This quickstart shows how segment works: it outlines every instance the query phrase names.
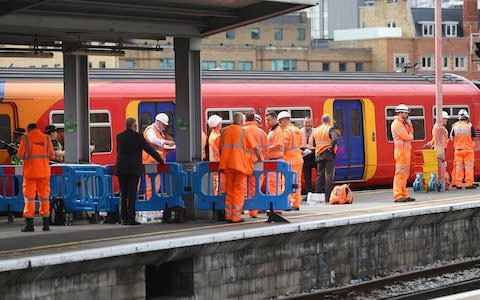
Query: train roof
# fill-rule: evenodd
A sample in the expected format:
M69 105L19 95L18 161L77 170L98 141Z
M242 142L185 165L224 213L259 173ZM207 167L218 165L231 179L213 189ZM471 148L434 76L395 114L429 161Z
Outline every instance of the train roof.
M234 71L212 70L210 71L202 71L202 80L207 82L211 81L216 82L321 82L370 82L375 83L379 82L406 83L435 83L435 73L406 73L394 72L390 73L344 72L339 73L323 72L279 72L257 71ZM174 72L161 70L117 69L89 69L89 78L94 81L174 81ZM63 80L63 69L59 68L0 68L0 80ZM467 83L472 84L472 81L461 76L444 72L443 77L443 83Z

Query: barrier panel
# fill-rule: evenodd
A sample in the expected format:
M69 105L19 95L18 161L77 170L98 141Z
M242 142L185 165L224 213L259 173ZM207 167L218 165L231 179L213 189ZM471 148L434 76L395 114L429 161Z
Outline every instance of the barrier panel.
M13 213L23 212L24 205L23 190L23 178L22 173L23 169L22 166L14 165L0 165L0 212L4 212L8 213L8 220L9 222L13 221Z
M219 168L219 162L209 162L207 161L198 163L194 172L190 173L193 192L197 195L196 208L202 210L224 210L225 206L225 192L221 190L222 182L224 178Z

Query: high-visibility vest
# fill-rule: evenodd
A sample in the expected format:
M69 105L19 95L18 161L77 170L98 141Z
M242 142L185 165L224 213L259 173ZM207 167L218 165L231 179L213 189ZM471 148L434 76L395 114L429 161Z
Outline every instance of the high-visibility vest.
M318 156L329 148L332 142L332 138L330 136L330 131L332 127L329 125L323 124L316 128L315 128L312 134L315 144L315 155Z
M255 121L248 121L244 126L247 131L248 132L253 136L255 140L258 145L259 149L263 156L265 156L268 150L268 139L266 134L262 129L257 126L257 122ZM251 153L253 161L257 160L255 153L252 150Z
M284 141L285 139L284 150L285 160L290 161L296 161L303 160L302 156L302 152L300 148L302 145L302 137L300 131L297 127L291 124L284 130Z
M302 142L301 147L306 147L308 143L309 139L307 136L307 132L305 128L306 127L304 127L300 129L301 139L302 137ZM311 133L310 132L310 137L313 133L313 129L310 129Z
M284 159L284 136L283 129L277 124L270 130L267 136L269 148L266 154L266 159ZM272 146L275 146L276 149L272 149Z
M44 134L38 129L32 129L30 132L23 136L18 152L19 158L23 159L23 176L26 178L43 178L50 177L50 171L49 158L53 156L54 152L50 137Z
M249 176L249 175L253 174L253 163L250 151L257 147L257 145L253 137L247 132L245 128L237 124L232 124L222 130L220 138L221 142L220 151L221 151L219 168L222 170L235 170Z
M394 144L394 153L400 153L398 152L406 150L410 151L412 146L411 142L413 139L413 128L411 123L407 123L402 119L398 116L395 116L395 118L391 125L391 133L393 138Z
M155 124L151 124L144 130L143 135L146 141L157 151L165 163L166 159L166 151L161 147L157 145L152 143L148 138L147 133L148 130L152 128L154 131L158 139L166 139L165 135L157 129L154 125ZM142 159L144 163L156 163L157 161L150 155L147 152L143 151L142 155Z
M220 161L220 144L219 140L220 138L220 131L216 129L212 129L208 140L209 150L209 161L213 161L217 162Z
M12 142L8 144L9 149L8 153L9 152L11 164L16 165L21 165L22 163L21 159L19 159L18 154L19 143L17 142ZM11 149L13 150L10 150Z
M473 151L474 149L474 144L471 133L472 129L472 124L468 122L462 121L456 122L452 129L453 141L455 150L464 150Z

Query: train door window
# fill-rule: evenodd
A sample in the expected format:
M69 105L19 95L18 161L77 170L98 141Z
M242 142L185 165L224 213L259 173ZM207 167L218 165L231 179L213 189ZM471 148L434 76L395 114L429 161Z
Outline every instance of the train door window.
M351 113L351 120L350 124L360 124L361 118L361 114L360 110L356 108L352 108ZM361 128L358 126L351 126L351 134L356 137L361 135Z
M454 123L458 121L458 115L459 111L463 109L469 112L469 107L465 105L455 105L447 106L449 105L444 105L441 109L449 114L449 118L447 123L446 128L449 132L451 131L451 127ZM437 122L436 121L436 108L434 105L432 109L433 123Z
M111 117L110 112L106 110L90 110L90 134L91 144L95 146L94 153L110 153L112 149ZM50 124L54 125L59 128L64 128L64 110L58 110L50 112Z
M424 110L423 106L410 106L410 111L409 118L412 122L414 130L414 140L416 141L425 140L425 117ZM391 130L391 125L396 115L395 111L395 107L386 107L386 125L387 141L393 141Z
M141 113L139 117L140 121L139 127L141 134L151 123L152 117L150 112L141 112Z
M303 121L305 117L313 118L312 117L312 112L311 108L307 107L271 107L266 109L266 113L273 111L278 115L278 113L282 111L286 111L290 113L291 117L291 120L294 125L300 128L303 127Z
M7 114L0 114L0 139L3 143L0 143L0 149L6 149L6 144L8 144L11 140L11 134L12 132L10 124L10 116Z
M339 130L339 132L342 132L343 134L344 126L344 113L343 109L341 109L335 108L333 112L333 117L335 124L335 128Z
M212 109L207 109L206 114L206 119L204 120L208 120L209 117L213 115L217 115L221 117L222 119L222 124L227 125L232 124L233 122L233 116L236 112L240 112L244 114L248 112L256 111L252 108L234 108L230 109L220 108L210 108Z

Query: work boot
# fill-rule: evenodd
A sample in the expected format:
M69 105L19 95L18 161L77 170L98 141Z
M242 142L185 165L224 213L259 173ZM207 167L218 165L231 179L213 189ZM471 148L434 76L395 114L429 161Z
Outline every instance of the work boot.
M20 230L23 232L34 232L34 229L33 218L26 218L25 221L25 226Z
M48 231L50 230L49 223L49 219L48 217L44 217L43 220L43 225L42 230L44 231Z

